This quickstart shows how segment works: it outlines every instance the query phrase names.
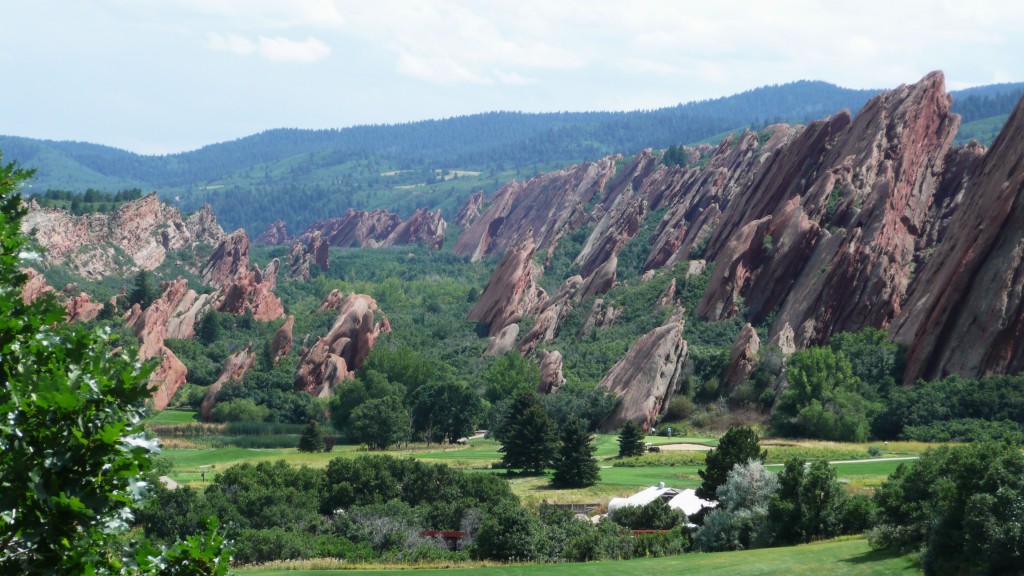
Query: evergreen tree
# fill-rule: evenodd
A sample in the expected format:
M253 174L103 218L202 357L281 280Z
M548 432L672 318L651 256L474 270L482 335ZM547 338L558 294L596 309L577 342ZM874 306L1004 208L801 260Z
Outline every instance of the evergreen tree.
M502 465L511 472L520 471L527 474L541 474L551 463L554 457L557 439L554 423L544 410L533 390L521 389L516 394L510 407L508 420L499 451L503 454Z
M748 426L735 426L730 428L720 440L717 448L708 452L706 458L705 468L699 471L702 482L696 493L701 498L709 500L715 499L717 488L726 482L729 473L736 464L745 464L750 460L757 460L763 462L767 455L767 451L761 451L757 433Z
M145 270L140 270L136 277L134 286L128 294L128 299L129 305L138 304L144 309L150 305L155 299L159 297L159 288L154 286L150 273Z
M628 420L622 428L618 437L619 451L617 456L621 458L635 456L641 456L645 451L644 434L640 427L633 420Z
M593 443L593 437L586 428L581 419L573 418L563 425L560 435L560 444L554 465L554 474L551 483L558 488L580 488L594 485L599 480L599 468L594 453L596 449Z
M316 421L311 419L309 424L305 427L299 441L297 449L301 452L324 452L326 446L325 441Z

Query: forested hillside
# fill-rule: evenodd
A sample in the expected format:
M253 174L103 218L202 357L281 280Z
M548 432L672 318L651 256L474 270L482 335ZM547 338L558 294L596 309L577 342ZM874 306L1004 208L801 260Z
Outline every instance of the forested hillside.
M536 114L500 112L410 123L318 130L276 129L188 152L163 156L145 156L90 143L45 141L0 135L0 146L8 157L39 170L32 185L36 192L54 189L82 192L89 188L112 193L129 188L155 190L187 212L209 202L226 228L244 227L255 234L273 220L284 220L290 230L297 231L318 219L339 215L348 209L387 208L407 217L416 207L442 208L450 217L468 194L480 190L491 192L510 179L523 179L554 168L615 153L629 155L649 146L656 149L706 140L718 141L728 131L780 122L805 123L845 108L856 112L875 91L847 89L823 82L804 81L764 87L727 97L654 110L626 112L571 112ZM989 143L1024 90L1023 84L1001 84L954 92L954 111L963 115L964 135Z

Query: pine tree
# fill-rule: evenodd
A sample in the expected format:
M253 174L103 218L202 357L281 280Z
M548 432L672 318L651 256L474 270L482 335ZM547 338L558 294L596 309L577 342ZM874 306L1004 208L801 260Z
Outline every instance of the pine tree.
M618 437L619 450L618 455L620 458L643 455L645 451L645 435L639 426L633 420L628 420L622 428Z
M551 484L558 488L580 488L594 485L599 480L599 468L594 453L596 449L593 443L593 437L579 418L572 418L563 427L560 434L560 444L554 466L554 473Z
M305 427L299 441L297 449L301 452L323 452L326 447L325 441L316 421L311 419L309 424Z
M716 499L716 492L718 487L725 483L729 473L736 464L744 464L751 460L765 461L767 451L761 451L757 433L748 426L735 426L730 428L720 440L717 448L706 453L706 467L698 472L703 482L696 492L698 497L709 500Z
M541 474L551 463L554 457L557 439L554 423L544 410L533 390L521 389L516 395L511 405L503 443L499 451L503 454L502 464L510 473L518 471L528 474Z

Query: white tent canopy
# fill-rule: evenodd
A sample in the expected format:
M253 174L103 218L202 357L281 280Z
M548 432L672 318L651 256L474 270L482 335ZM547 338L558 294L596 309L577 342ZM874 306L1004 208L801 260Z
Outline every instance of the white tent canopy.
M619 508L631 506L642 507L657 499L665 500L670 508L682 510L688 516L694 515L703 507L712 508L717 506L717 502L704 500L697 497L695 489L678 489L667 487L663 482L658 485L647 488L627 498L612 498L608 505L609 512Z

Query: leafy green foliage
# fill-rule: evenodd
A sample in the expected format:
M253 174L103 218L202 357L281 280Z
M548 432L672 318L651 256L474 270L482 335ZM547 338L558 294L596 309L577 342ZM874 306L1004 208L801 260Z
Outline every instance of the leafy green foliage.
M921 555L926 574L1001 574L1018 573L1024 570L1024 557L1019 553L1024 542L1024 505L1024 456L1017 445L989 442L951 447L941 447L926 453L912 467L902 466L876 491L879 521L869 537L875 548L923 549Z
M697 490L697 496L706 500L716 499L717 488L726 482L729 472L738 464L745 464L751 460L763 462L768 452L761 451L758 434L748 426L733 426L721 437L717 448L709 451L706 456L704 468L698 472L702 481L701 485Z
M385 450L390 446L409 439L410 429L408 413L399 399L393 396L388 396L378 399L371 399L352 410L349 434L357 442L364 443L372 450Z
M131 507L141 499L146 485L141 476L150 469L155 443L142 435L141 421L149 394L148 378L155 365L140 365L132 347L126 348L104 329L62 324L65 312L48 296L29 304L22 303L19 292L27 277L19 270L29 242L19 231L25 211L16 187L32 173L0 161L0 359L0 413L4 414L0 430L0 571L13 574L146 573L182 574L185 565L192 565L192 574L223 574L227 562L215 529L208 540L197 539L158 554L151 550L132 557L138 565L125 564L113 537L127 527Z
M482 559L490 559L510 562L515 561L523 562L541 559L545 549L546 532L540 519L519 506L507 504L496 508L482 522L475 537L471 551L474 557Z
M482 380L485 398L492 403L514 396L522 390L532 391L537 389L540 379L540 370L536 362L529 358L524 358L515 351L510 351L495 360L482 374Z
M773 418L773 424L777 432L783 435L812 437L831 440L866 441L870 430L869 419L878 406L865 399L862 393L867 389L862 381L854 375L850 361L842 352L835 352L827 348L810 348L796 352L788 359L786 375L788 387L779 400Z
M685 524L687 520L685 513L680 510L669 507L665 500L658 498L643 506L626 506L613 510L609 516L612 521L631 530L668 530Z
M641 427L631 420L627 420L620 432L618 438L619 451L617 457L622 458L640 456L644 454L646 450L644 441L645 437Z
M594 485L599 480L599 466L594 455L596 448L593 442L594 438L580 419L572 419L561 424L559 436L560 443L553 464L554 472L551 484L557 488L580 488Z
M764 547L771 543L772 533L768 507L779 486L779 477L767 470L762 463L756 460L751 460L746 463L738 464L729 472L726 482L717 489L718 506L705 517L704 522L694 538L694 545L704 552L749 549Z
M890 439L901 438L941 442L943 438L965 440L992 438L1014 437L1013 424L1020 430L1024 422L1024 375L1011 376L988 376L977 379L966 379L953 376L930 382L920 382L911 387L893 389L883 407L872 421L872 430L879 438Z
M442 442L446 440L450 443L465 437L471 436L484 415L484 408L482 400L476 392L463 383L448 381L431 383L418 387L412 395L410 412L413 429L424 436L428 442L433 441Z
M779 489L769 506L769 511L774 527L774 537L779 544L788 545L810 541L815 538L830 537L863 530L866 526L865 514L870 517L871 511L863 512L863 501L851 500L837 480L835 469L824 460L815 460L809 464L804 460L796 458L788 460L779 478ZM851 510L851 502L858 504L858 508Z

